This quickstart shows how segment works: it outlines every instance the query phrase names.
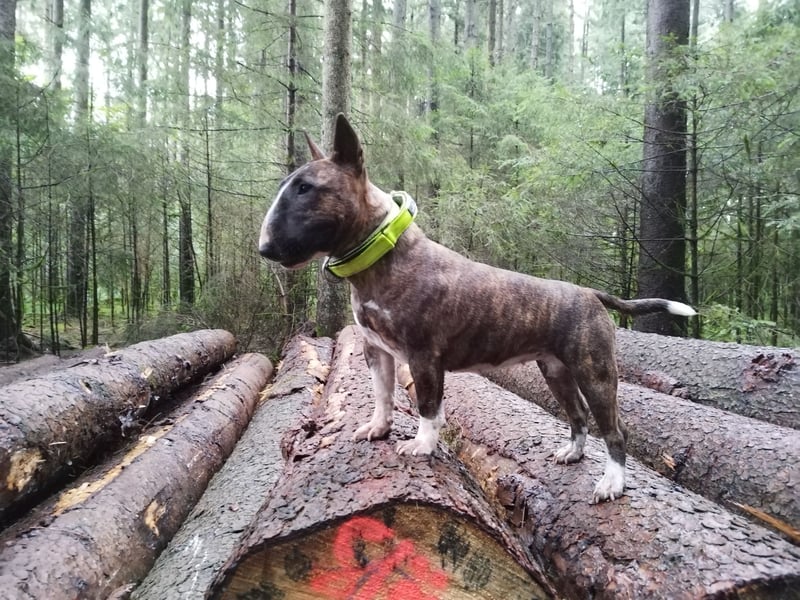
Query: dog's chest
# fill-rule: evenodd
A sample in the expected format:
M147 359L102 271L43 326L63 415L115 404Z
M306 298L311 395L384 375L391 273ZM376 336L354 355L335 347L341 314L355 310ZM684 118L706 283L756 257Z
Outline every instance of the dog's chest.
M359 326L366 341L392 355L397 361L408 362L407 357L393 327L393 315L391 310L383 307L373 300L362 302L355 295L352 299L353 313L356 322Z

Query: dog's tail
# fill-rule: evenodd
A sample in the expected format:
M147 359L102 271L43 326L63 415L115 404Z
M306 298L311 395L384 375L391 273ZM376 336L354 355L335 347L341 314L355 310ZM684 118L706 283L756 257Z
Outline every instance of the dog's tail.
M696 311L691 307L686 304L679 302L656 298L633 300L624 300L601 291L594 290L595 295L602 303L606 307L631 315L641 315L656 312L667 312L675 315L689 317L696 315Z

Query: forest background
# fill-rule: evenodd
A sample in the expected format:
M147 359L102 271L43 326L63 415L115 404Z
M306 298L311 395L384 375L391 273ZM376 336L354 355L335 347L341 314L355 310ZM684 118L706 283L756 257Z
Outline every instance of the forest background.
M800 84L800 4L795 0L704 0L691 2L691 36L649 70L646 47L647 2L618 0L355 0L352 6L350 118L364 140L370 179L385 189L405 189L419 201L421 223L430 237L477 260L536 275L567 280L628 297L636 296L642 245L645 109L664 84L685 116L685 168L672 175L685 182L685 204L674 216L687 252L674 272L700 314L687 333L704 338L789 346L800 345L800 146L797 91ZM281 178L307 159L301 130L320 138L325 7L321 0L73 0L0 0L0 340L7 360L23 352L146 339L203 326L232 330L243 347L278 351L289 334L314 327L317 305L318 267L290 273L261 261L256 250L259 226Z

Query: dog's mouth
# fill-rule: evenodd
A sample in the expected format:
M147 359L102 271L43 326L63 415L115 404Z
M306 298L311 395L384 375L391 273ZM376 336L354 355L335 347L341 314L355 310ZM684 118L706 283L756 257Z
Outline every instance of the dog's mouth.
M298 270L303 268L312 262L314 260L326 256L326 253L318 252L308 258L304 259L300 261L293 261L289 260L279 261L282 267L288 270Z

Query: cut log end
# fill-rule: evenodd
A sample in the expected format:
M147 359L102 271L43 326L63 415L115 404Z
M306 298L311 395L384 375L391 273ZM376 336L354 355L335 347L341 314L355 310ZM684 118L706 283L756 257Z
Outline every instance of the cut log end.
M348 518L301 537L265 546L251 553L229 573L224 587L213 597L225 600L246 597L274 597L303 599L334 598L454 599L484 598L529 599L538 597L531 592L537 585L500 544L466 519L438 508L424 505L392 504L381 509Z

